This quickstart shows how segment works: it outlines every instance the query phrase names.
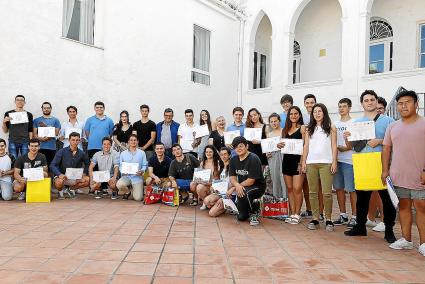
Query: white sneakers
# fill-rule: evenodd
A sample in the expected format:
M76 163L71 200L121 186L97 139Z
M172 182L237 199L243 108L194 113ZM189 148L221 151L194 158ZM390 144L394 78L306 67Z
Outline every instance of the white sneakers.
M390 248L398 250L407 249L413 249L413 242L410 242L408 241L404 238L400 238L400 239L393 243L389 245ZM425 246L423 243L422 247L423 245L424 252L425 254Z
M200 208L200 210L207 210L208 208L203 202L202 205Z
M424 257L425 255L425 243L421 244L423 245L420 245L418 249L419 253L423 255Z
M378 232L385 232L385 224L382 222L378 223L375 227L374 226L372 230Z
M367 221L365 225L368 227L373 227L377 226L377 225L376 221L372 221L368 219L367 220Z

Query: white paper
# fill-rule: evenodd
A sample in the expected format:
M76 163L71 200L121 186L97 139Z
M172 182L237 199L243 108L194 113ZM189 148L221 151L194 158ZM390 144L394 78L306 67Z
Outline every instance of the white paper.
M50 137L48 138L56 137L55 128L56 127L38 127L37 129L37 133L38 137Z
M229 183L226 181L221 181L213 183L211 187L220 194L222 195L226 195L229 187Z
M226 145L230 145L236 137L240 136L240 130L234 130L232 131L228 131L224 132L224 140Z
M109 171L93 171L93 180L98 183L107 182L109 181L111 176Z
M303 140L301 139L283 139L283 141L281 141L285 143L285 145L282 149L281 147L281 153L288 154L298 155L302 155L303 151Z
M139 165L138 163L134 163L122 162L121 167L121 173L124 174L131 174L136 175L139 170Z
M23 177L27 179L27 181L39 181L44 179L44 174L42 166L37 168L23 169Z
M348 141L353 141L366 140L375 139L375 122L373 121L365 121L363 122L358 122L348 123L347 126L347 131L351 134L348 138Z
M28 121L28 119L27 112L13 112L8 114L11 120L10 119L10 124L18 124L27 123Z
M73 132L79 133L80 135L80 139L82 135L82 130L81 128L77 128L67 127L65 130L65 138L68 139L69 139L69 135Z
M209 182L211 178L211 169L203 169L195 168L194 171L193 180L199 180L203 182Z
M273 152L280 151L280 149L276 147L278 143L279 145L281 138L278 136L269 138L265 139L262 139L261 142L262 153L269 153Z
M195 130L196 133L195 138L199 138L201 137L208 136L210 135L208 125L206 124L198 126L197 127Z
M262 128L245 128L244 133L244 137L249 141L257 140L260 141L262 136Z
M66 168L65 176L69 179L72 180L77 180L82 178L83 174L83 168Z
M346 144L343 134L346 130L346 127L342 127L344 128L340 130L339 128L337 131L337 146L341 146L346 147Z
M193 141L194 140L180 140L180 145L183 150L187 150L192 151L193 149L192 145Z
M388 176L386 179L387 190L393 205L395 209L397 209L399 202L399 200L396 194L391 178Z
M236 213L239 213L237 208L234 202L232 201L234 200L228 199L223 199L223 204L225 209L230 210Z

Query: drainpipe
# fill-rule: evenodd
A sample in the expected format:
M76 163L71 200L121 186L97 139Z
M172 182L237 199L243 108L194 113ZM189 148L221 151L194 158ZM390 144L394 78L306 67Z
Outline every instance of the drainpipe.
M239 18L240 23L239 28L239 40L238 61L238 74L237 95L237 100L236 105L238 106L242 106L243 80L243 65L244 45L244 32L246 20L242 18Z

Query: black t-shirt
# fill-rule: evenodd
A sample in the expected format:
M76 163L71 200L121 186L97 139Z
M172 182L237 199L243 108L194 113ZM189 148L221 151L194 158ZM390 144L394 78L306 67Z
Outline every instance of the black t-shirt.
M148 164L148 167L152 167L153 168L153 172L156 176L160 178L164 178L168 177L169 168L172 161L168 156L165 156L163 161L161 162L159 162L157 156L155 155L151 157Z
M235 156L231 158L229 166L229 176L236 176L239 183L241 183L249 178L255 179L254 185L258 186L261 188L265 188L266 184L265 185L265 180L262 171L262 167L261 162L258 156L250 152L247 157L242 161L239 160L239 156Z
M225 145L224 136L221 136L217 130L213 130L215 131L212 131L209 137L213 139L213 144L215 148L216 148L219 152L221 148L226 146Z
M15 143L28 143L29 141L29 133L34 131L33 130L33 115L29 112L25 112L27 113L28 121L27 123L16 124L12 124L9 122L6 123L6 126L9 130L9 140ZM5 117L9 117L10 112L11 113L16 112L15 110L11 110L7 112L6 112L4 116Z
M149 120L148 122L144 123L140 120L133 124L133 130L136 131L139 142L139 147L143 147L151 138L151 132L156 132L156 125L153 121ZM144 151L153 151L153 145L151 145Z
M47 166L47 163L45 155L41 153L38 153L35 158L34 160L29 159L28 154L22 155L16 159L14 167L20 169L20 170L34 168Z
M118 124L114 126L113 135L116 136L117 136L117 140L122 143L128 143L129 138L132 133L133 129L134 128L130 125L128 129L124 131Z
M200 164L198 160L192 155L187 153L188 154L184 154L184 158L181 163L175 159L172 161L170 167L168 175L177 179L192 180L193 178L193 173L195 168L199 167Z

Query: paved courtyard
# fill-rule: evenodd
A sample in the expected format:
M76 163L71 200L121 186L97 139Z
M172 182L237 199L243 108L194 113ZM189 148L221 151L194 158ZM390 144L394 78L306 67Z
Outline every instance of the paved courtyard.
M175 208L159 205L144 205L131 201L103 199L96 200L82 195L76 200L55 200L49 204L27 204L17 201L0 203L0 283L144 283L322 283L326 282L425 283L425 259L417 251L418 238L415 230L415 251L392 251L383 240L383 234L370 231L368 237L348 238L343 235L344 227L337 227L336 232L310 231L306 228L306 221L298 226L286 224L280 221L263 219L260 226L252 227L247 223L238 223L233 216L228 215L216 219L208 217L206 212L184 206ZM395 236L400 236L398 223Z

